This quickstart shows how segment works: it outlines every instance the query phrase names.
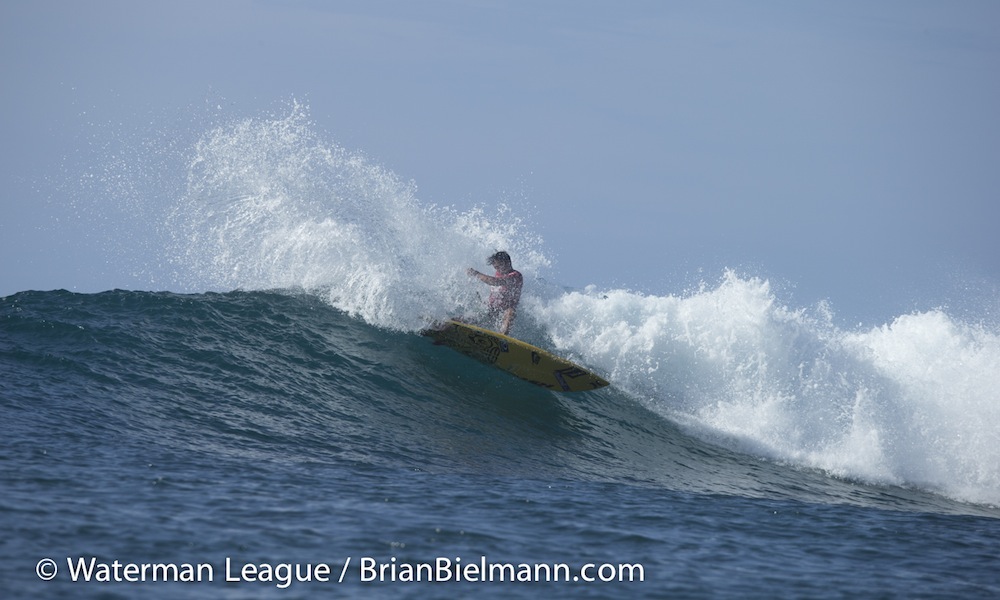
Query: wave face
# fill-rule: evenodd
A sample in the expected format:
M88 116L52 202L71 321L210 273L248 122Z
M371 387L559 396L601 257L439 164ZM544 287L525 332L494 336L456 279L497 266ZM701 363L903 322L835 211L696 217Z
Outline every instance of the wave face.
M4 299L2 361L15 378L5 378L1 390L13 420L10 435L33 440L35 428L63 421L69 439L113 440L132 448L160 447L176 454L207 452L233 461L342 463L442 473L470 473L577 481L637 482L684 492L802 500L949 513L992 511L996 503L995 446L988 443L993 431L961 408L988 419L992 407L977 408L972 381L942 400L923 379L947 376L946 364L930 370L896 358L912 354L913 336L941 335L964 348L966 360L984 360L973 331L957 330L940 315L918 315L866 334L839 335L837 343L817 337L818 327L802 315L784 312L767 301L765 284L731 279L718 288L681 299L568 294L532 310L541 316L554 315L549 333L562 350L608 374L616 385L581 395L558 395L522 382L415 335L372 326L303 291L181 294L117 291L89 295L64 292L24 292ZM745 311L732 322L696 316L696 305L718 316L720 297L737 294L764 312L753 324ZM623 320L643 313L633 304L663 305L636 327ZM587 316L591 328L566 326L568 310ZM615 314L616 324L601 325L603 310Z
M605 370L618 384L583 394L557 394L528 384L411 333L370 325L304 290L186 294L119 291L80 295L63 291L18 293L0 301L0 430L1 520L9 542L0 553L0 587L9 597L117 597L140 585L148 597L285 597L272 583L224 583L222 561L304 564L373 556L382 561L476 560L643 564L647 582L598 586L462 584L432 594L535 599L539 586L554 597L610 597L624 585L637 597L820 596L831 588L852 595L993 597L996 593L995 549L1000 523L988 457L994 448L968 445L984 455L960 458L948 454L948 431L989 436L986 426L951 417L923 380L947 369L917 369L908 354L915 332L964 341L969 358L985 351L970 344L979 333L955 328L939 315L918 315L867 334L842 335L836 360L833 342L809 338L819 329L800 315L760 306L767 320L700 318L694 305L718 306L736 287L760 302L768 297L763 283L731 279L718 288L678 299L568 293L531 311L559 315L550 331L566 352L573 345L565 311L575 302L599 306L580 313L596 328L577 358ZM71 582L63 556L104 561L213 564L217 580L203 584ZM356 565L340 592L353 596L426 598L429 585L362 583ZM821 388L841 389L864 372L868 379L851 418L837 414L848 402ZM639 304L673 305L655 321L631 328ZM32 568L41 557L53 557L62 570L55 582L40 581ZM327 584L295 582L295 598L330 592ZM920 422L928 431L912 428L923 413L936 407L938 419ZM817 360L799 369L802 355L825 358L830 373ZM797 380L808 381L809 394L787 390ZM623 322L601 327L602 310ZM752 350L762 336L780 347ZM764 388L772 380L787 388L781 395Z
M392 172L320 138L302 106L294 105L287 116L246 120L209 131L196 146L189 167L187 191L167 222L179 284L188 289L250 290L299 289L373 327L412 334L444 316L474 315L482 308L481 287L470 283L464 270L497 249L508 249L528 282L515 335L585 362L613 381L618 392L696 439L742 454L821 472L839 479L927 490L959 501L1000 505L1000 368L1000 335L988 327L967 324L939 310L903 315L883 326L867 330L838 329L827 306L800 308L785 307L766 281L726 272L719 282L680 295L654 296L619 290L566 291L539 278L548 261L540 240L505 206L493 214L420 204L413 184L400 181Z

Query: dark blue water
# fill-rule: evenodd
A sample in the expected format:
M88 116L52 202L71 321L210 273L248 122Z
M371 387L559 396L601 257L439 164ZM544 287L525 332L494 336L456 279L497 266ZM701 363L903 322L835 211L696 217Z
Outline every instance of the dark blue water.
M968 503L914 484L880 485L713 444L651 409L615 385L593 393L560 395L536 388L419 337L369 326L307 293L238 292L190 295L120 291L84 295L57 291L21 293L2 299L0 318L0 598L279 598L348 597L414 598L497 597L800 598L805 597L1000 598L1000 509ZM212 581L137 581L97 581L102 563L109 578L137 579L144 565L207 565ZM477 581L483 562L508 575L536 565L564 565L568 581ZM90 582L73 566L93 559ZM421 566L424 581L410 581L407 569ZM305 582L281 579L295 568Z

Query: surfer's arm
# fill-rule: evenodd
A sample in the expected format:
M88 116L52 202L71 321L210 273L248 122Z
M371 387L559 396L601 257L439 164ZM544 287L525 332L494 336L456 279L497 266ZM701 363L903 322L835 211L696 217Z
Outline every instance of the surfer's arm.
M481 281L492 286L501 286L505 285L505 280L484 274L475 269L470 268L466 271L469 276L478 278Z

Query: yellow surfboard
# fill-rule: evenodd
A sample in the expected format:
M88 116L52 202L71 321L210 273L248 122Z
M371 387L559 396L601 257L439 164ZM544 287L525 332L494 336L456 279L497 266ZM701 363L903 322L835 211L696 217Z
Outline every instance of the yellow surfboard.
M431 337L436 345L445 345L471 357L506 371L528 382L559 392L587 391L610 385L603 378L571 362L525 342L481 327L452 320L440 326L423 332L426 336Z

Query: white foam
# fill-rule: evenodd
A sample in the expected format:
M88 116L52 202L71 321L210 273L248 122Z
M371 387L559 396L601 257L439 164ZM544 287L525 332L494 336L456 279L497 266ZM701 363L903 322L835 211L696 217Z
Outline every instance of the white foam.
M960 324L940 310L903 316L891 324L868 331L847 332L832 326L828 308L821 305L812 310L792 310L780 304L765 280L741 278L729 271L719 285L682 296L649 296L620 290L573 292L534 307L540 320L550 323L550 335L559 348L608 373L609 379L643 400L654 410L732 448L869 482L916 486L966 501L1000 505L1000 335L983 328Z
M303 106L295 104L286 116L248 119L212 130L197 144L190 164L188 190L167 224L174 238L174 260L183 286L199 289L236 289L305 288L325 295L333 305L380 327L411 331L426 326L427 320L478 309L480 288L470 284L465 271L471 265L485 270L485 257L501 248L517 256L517 267L528 277L549 262L537 248L540 241L523 232L522 222L504 207L489 215L481 208L462 212L446 207L422 205L416 198L416 187L358 153L353 153L320 139Z

